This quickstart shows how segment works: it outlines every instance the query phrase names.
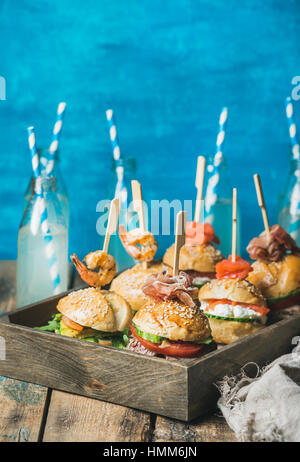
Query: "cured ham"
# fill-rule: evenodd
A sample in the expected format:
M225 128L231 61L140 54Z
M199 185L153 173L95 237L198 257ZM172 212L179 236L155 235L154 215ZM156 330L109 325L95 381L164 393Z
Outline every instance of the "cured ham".
M250 258L254 260L258 259L263 260L268 262L281 260L285 256L287 252L289 252L295 255L300 256L300 248L298 248L294 240L281 226L277 225L273 225L270 229L270 234L269 238L265 231L261 233L258 237L252 239L249 244L247 248Z
M169 275L166 269L160 273L155 275L150 275L146 281L145 285L143 287L143 292L152 298L156 301L161 301L178 299L183 303L191 307L196 306L193 299L197 297L198 289L191 286L191 279L189 275L183 272L176 276Z

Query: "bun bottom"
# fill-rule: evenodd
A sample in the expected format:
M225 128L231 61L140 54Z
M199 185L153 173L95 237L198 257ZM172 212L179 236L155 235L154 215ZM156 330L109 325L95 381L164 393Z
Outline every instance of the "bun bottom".
M244 337L254 333L260 330L266 326L260 325L249 322L230 321L208 318L212 333L213 340L217 343L228 344L232 343Z

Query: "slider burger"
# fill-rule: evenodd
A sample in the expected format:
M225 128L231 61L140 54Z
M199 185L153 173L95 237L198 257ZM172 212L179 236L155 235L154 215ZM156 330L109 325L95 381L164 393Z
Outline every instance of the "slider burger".
M192 285L199 287L215 278L215 265L224 258L220 250L215 247L213 243L219 244L220 242L219 238L215 236L213 227L207 223L203 224L195 222L187 222L186 227L186 234L185 245L183 245L180 251L179 264L179 270L188 273L192 279ZM167 265L172 268L174 259L174 255L175 243L169 248L168 248L163 258L163 262Z
M298 248L293 238L279 225L273 225L270 229L270 233L268 237L265 231L260 236L251 240L247 248L249 254L251 259L256 260L252 265L253 270L249 275L247 279L257 287L258 287L267 299L267 304L271 310L277 310L290 307L300 303L300 248Z
M266 301L258 288L245 279L251 270L251 265L240 257L236 256L236 262L232 262L231 255L227 260L223 260L216 265L216 279L204 285L199 292L199 297L201 304L201 308L209 320L213 338L215 342L219 343L228 344L234 342L263 328L266 321L266 316L269 311L266 307Z
M47 326L39 327L37 329L43 331L55 332L57 334L78 339L90 341L104 345L116 347L124 349L129 341L127 335L132 316L130 306L120 295L104 290L98 290L94 288L86 288L69 293L68 295L59 300L57 307L59 313L55 314Z
M206 344L212 343L211 332L207 318L203 315L195 299L197 295L197 289L190 286L190 277L182 271L179 276L170 276L165 269L159 275L150 275L143 289L146 295L152 298L134 315L131 331L134 338L127 347L128 349L146 353L164 355L179 358L185 358L197 356L207 351Z

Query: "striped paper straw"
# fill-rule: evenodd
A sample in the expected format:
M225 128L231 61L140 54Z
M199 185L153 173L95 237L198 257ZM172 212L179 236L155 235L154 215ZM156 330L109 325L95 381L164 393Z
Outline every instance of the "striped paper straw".
M58 271L57 260L55 252L54 244L48 222L48 215L45 200L43 194L43 190L42 185L37 193L39 195L40 207L40 220L41 228L43 233L46 246L46 253L50 269L50 273L53 285L54 290L54 294L58 294L60 291L60 285L61 281L60 276ZM28 133L29 137L28 140L32 158L32 164L33 174L36 180L40 180L40 165L35 139L34 127L28 127Z
M294 187L291 195L289 211L290 215L289 233L290 233L292 237L296 240L296 241L299 246L300 232L300 187L297 182ZM296 173L299 179L300 175L300 173L299 169Z
M221 163L223 159L223 151L225 136L225 131L228 115L228 111L227 107L224 107L221 112L219 120L219 130L216 143L216 153L214 157L213 166L209 165L208 168L210 168L211 175L209 178L207 188L205 201L205 205L206 213L210 214L212 208L215 204L218 198L217 193L217 186L220 178L219 169L218 167ZM207 222L211 223L213 219L213 215L208 215L206 219Z
M46 174L49 175L52 171L54 167L55 157L56 152L57 152L59 140L61 134L64 115L65 115L66 103L64 102L60 102L57 109L57 116L55 124L53 130L53 136L51 144L49 150L50 155L45 170Z
M294 119L294 114L293 105L292 101L290 97L286 97L286 113L288 124L290 140L291 140L293 157L295 159L299 159L300 157L299 142L298 144L296 133L296 125Z
M226 124L228 116L228 108L224 107L221 112L219 120L219 132L217 137L216 146L216 153L214 159L214 165L217 166L221 163L223 156L223 149L225 137L225 132Z
M106 117L108 122L110 139L111 141L113 152L113 157L117 162L120 158L120 152L119 143L117 135L117 132L112 109L110 109L106 111Z

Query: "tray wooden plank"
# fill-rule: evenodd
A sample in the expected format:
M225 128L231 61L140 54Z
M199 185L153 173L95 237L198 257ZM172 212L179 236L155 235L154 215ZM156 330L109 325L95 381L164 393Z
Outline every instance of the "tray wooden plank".
M177 418L185 419L187 415L187 392L186 388L187 378L186 367L158 358L152 358L142 355L69 338L45 332L34 331L30 328L11 324L0 323L0 335L6 338L7 361L0 361L0 374L50 387L144 410Z
M150 441L152 433L151 426L150 414L138 411L125 407L80 396L70 394L58 391L53 391L47 419L43 441L49 442L133 442Z
M201 419L198 419L194 422L189 424L173 420L158 416L156 422L153 441L158 442L185 442L189 443L194 442L233 442L237 441L233 432L222 417L218 417L217 415L211 415Z

